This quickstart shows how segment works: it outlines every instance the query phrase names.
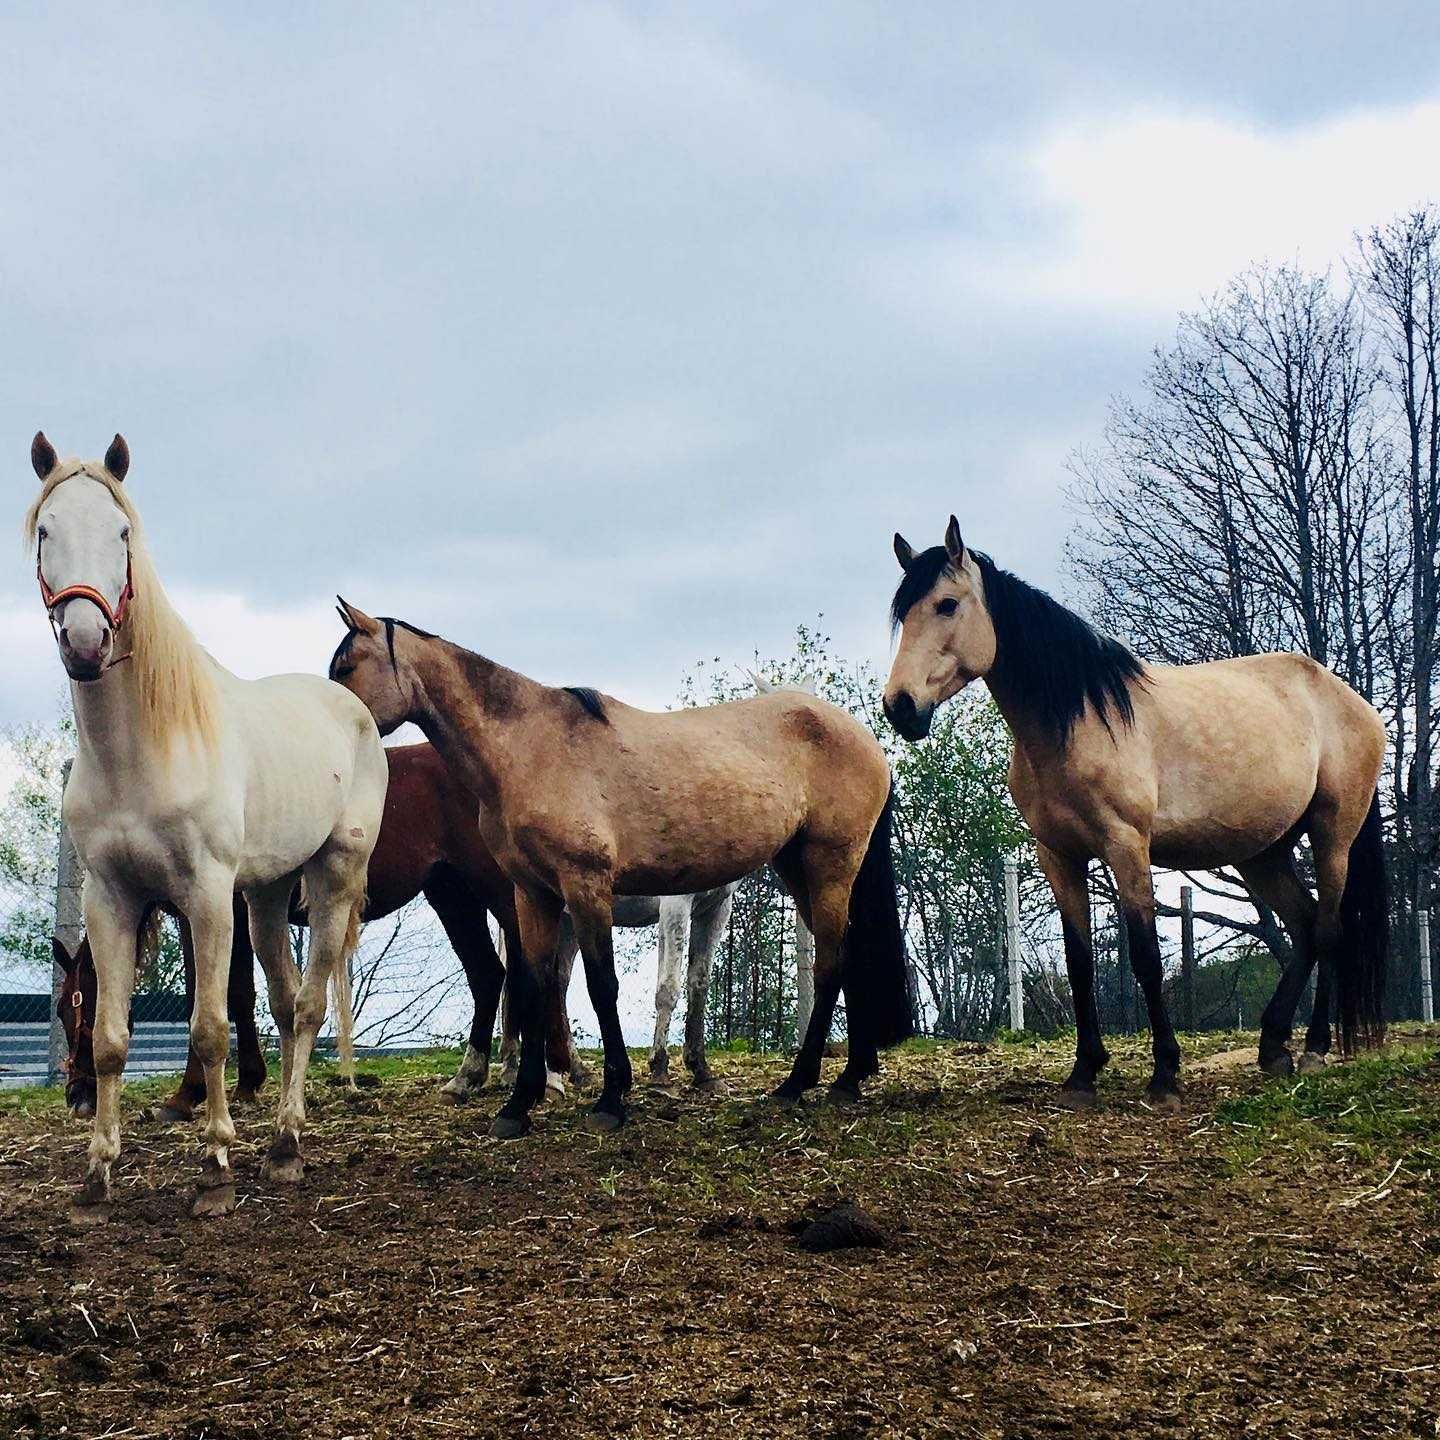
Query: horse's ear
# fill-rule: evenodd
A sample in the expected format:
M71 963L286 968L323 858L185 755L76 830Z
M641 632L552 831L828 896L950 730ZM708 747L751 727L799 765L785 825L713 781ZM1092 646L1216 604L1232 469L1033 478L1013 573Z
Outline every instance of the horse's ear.
M57 937L52 937L52 951L55 964L65 973L69 973L74 966L74 958L66 948L62 941Z
M910 547L910 542L897 530L895 534L895 558L899 561L901 570L909 570L911 561L915 559L915 552Z
M43 481L47 479L58 463L58 457L52 445L42 431L37 431L32 441L31 450L32 466L38 478Z
M758 695L767 695L775 692L778 687L765 676L756 672L748 672Z
M958 568L964 564L966 552L957 519L952 513L945 534L945 546L951 565Z
M337 607L342 617L352 629L371 637L377 636L381 633L382 627L379 621L353 606L337 595Z
M105 454L104 461L106 468L116 481L123 482L130 466L130 455L127 444L122 435L117 432Z
M806 673L798 681L795 688L818 698L818 679L813 673Z

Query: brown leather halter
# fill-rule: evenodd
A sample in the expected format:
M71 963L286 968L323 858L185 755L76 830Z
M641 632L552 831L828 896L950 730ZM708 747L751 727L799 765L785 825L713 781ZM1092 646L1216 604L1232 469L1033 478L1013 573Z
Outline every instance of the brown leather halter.
M131 556L127 546L126 579L114 608L96 587L81 583L69 585L57 591L51 589L43 574L42 547L37 545L37 578L42 598L53 628L55 624L54 611L64 601L75 598L87 599L98 607L113 631L118 631L123 622L134 593Z

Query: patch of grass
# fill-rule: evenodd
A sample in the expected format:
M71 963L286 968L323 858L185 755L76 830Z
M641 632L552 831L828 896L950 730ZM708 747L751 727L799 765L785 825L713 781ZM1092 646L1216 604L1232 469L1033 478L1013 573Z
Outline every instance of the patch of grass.
M1216 1120L1237 1130L1237 1159L1248 1165L1273 1144L1299 1149L1348 1143L1364 1158L1418 1158L1431 1165L1440 1159L1440 1077L1428 1052L1416 1049L1400 1049L1361 1058L1318 1075L1265 1084L1253 1091L1221 1101L1216 1110Z

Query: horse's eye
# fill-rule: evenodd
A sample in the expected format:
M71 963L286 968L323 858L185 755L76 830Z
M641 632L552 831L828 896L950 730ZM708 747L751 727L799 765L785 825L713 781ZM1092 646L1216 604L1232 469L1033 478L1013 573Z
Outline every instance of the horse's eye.
M122 542L128 543L131 535L130 527L127 525L122 528L121 537Z
M936 608L936 612L942 616L949 616L954 614L958 608L958 601L954 598L945 598L937 603Z
M354 673L354 665L333 666L331 674L332 679L339 680L347 677Z

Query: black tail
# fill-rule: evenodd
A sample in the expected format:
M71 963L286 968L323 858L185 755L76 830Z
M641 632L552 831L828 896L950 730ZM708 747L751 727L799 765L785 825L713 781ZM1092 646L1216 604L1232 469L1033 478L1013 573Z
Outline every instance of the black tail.
M1389 937L1388 884L1383 851L1383 831L1377 791L1363 826L1351 846L1348 873L1340 908L1340 930L1336 960L1340 1040L1343 1053L1350 1053L1359 1045L1377 1045L1384 1039Z
M891 853L893 789L870 837L866 853L851 892L843 972L849 1026L862 1025L877 1048L894 1045L915 1034L916 1026Z

